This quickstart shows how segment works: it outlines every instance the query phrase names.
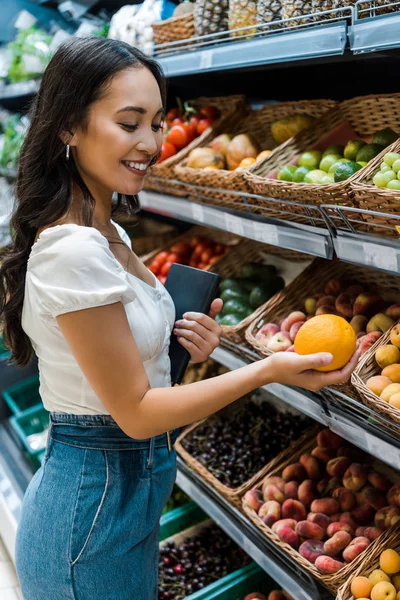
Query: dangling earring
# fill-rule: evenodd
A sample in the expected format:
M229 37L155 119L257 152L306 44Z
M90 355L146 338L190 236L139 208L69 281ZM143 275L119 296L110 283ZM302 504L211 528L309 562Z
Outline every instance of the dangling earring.
M68 161L70 157L70 145L68 144L66 144L66 153L65 151L66 160Z

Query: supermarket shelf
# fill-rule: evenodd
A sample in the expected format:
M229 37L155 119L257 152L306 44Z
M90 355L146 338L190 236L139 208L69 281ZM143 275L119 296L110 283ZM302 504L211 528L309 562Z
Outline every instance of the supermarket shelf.
M151 191L143 191L140 195L140 202L143 209L178 219L227 231L251 239L277 246L329 259L333 257L333 247L329 230L309 225L292 224L270 219L264 219L253 213L246 214L245 212L219 208L178 197ZM321 213L319 221L324 221Z
M343 260L382 270L395 275L400 275L400 244L398 240L386 238L379 238L371 236L338 231L333 240L334 247L337 257Z
M350 442L391 466L400 465L400 438L393 423L388 423L384 429L380 424L382 418L351 398L335 390L327 389L321 394L312 394L304 390L278 384L270 384L263 388L269 392L275 395L283 401L331 429ZM224 348L220 347L214 351L212 358L221 364L232 370L246 365L251 360L246 361ZM388 433L392 424L392 434Z
M322 598L333 598L325 590L321 590L310 576L295 563L289 561L287 556L257 529L240 511L230 504L185 464L179 457L176 484L186 493L252 558L283 588L296 600L322 600Z
M381 7L377 6L374 0L361 0L356 4L353 16L353 22L348 31L351 50L356 54L400 48L400 13L386 14L385 13L389 6L392 10L400 11L400 2L393 0L386 5Z

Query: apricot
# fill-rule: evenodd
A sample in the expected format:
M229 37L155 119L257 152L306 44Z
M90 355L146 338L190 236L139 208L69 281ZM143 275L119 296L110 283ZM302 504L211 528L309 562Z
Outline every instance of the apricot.
M382 400L389 403L392 396L396 394L400 393L400 384L396 383L392 383L383 390L380 396L381 400Z
M297 521L301 521L306 520L307 512L305 506L300 502L296 500L288 499L283 503L282 510L282 516L284 519L288 518L292 518ZM314 512L321 512L319 511L311 511Z
M391 364L383 369L381 375L391 380L391 382L396 383L400 383L400 364Z
M263 496L260 490L255 489L251 490L250 490L245 494L244 499L244 503L250 508L258 512L264 502L263 497Z
M389 582L380 582L373 587L371 593L371 600L396 600L396 590L394 586Z
M385 388L391 385L392 381L388 376L380 375L370 377L366 382L366 385L369 390L373 392L376 396L380 397L381 394Z
M298 490L299 486L298 482L294 481L290 481L285 484L284 492L286 499L293 499L298 500Z
M350 544L352 540L352 536L348 532L344 531L338 531L328 540L324 544L324 550L326 555L334 557L336 556Z
M392 344L398 348L400 348L400 324L396 324L392 329L390 333L390 340Z
M282 477L286 482L294 480L299 482L303 481L307 478L307 474L305 468L300 463L296 463L287 466L282 473Z
M396 364L400 362L400 349L390 344L385 345L381 346L376 350L375 359L378 365L382 370L389 366Z
M326 467L327 473L333 477L342 477L349 467L351 463L350 459L344 456L343 456L332 459L328 462Z
M299 462L305 469L307 473L307 478L313 480L319 480L321 476L321 472L320 467L318 461L315 457L310 454L305 454L300 457Z
M371 582L367 577L359 576L354 578L351 584L351 591L355 599L359 599L364 597L369 598L373 586Z
M374 586L378 583L384 581L390 582L390 579L388 575L381 570L379 569L375 569L369 576L369 578L372 584L372 586Z
M298 500L307 507L310 506L313 501L316 497L315 486L312 480L304 480L300 485L298 489Z
M397 592L399 592L400 590L400 574L399 574L392 576L391 581L392 579L392 583L395 587ZM386 580L389 580L389 578L386 574L385 575L388 579ZM382 570L381 572L383 573Z
M323 513L327 515L333 515L339 511L339 505L336 499L330 498L323 498L321 499L317 499L312 502L311 507L311 512L316 513Z
M380 567L386 574L390 575L394 575L400 571L400 556L395 550L389 549L385 549L382 553L380 557Z
M295 530L298 535L303 538L321 541L324 536L324 530L318 525L307 520L301 521L297 523Z
M300 539L298 535L294 530L289 527L284 525L281 525L277 527L275 532L282 541L290 545L293 549L298 549L300 543Z
M345 564L331 557L323 555L317 558L315 562L315 566L321 573L326 574L332 574L337 572L346 565Z
M313 564L315 563L316 559L320 556L324 555L323 545L324 546L322 541L315 540L307 540L301 544L299 548L299 552L301 556Z
M390 397L389 403L390 405L400 410L400 393L397 393Z

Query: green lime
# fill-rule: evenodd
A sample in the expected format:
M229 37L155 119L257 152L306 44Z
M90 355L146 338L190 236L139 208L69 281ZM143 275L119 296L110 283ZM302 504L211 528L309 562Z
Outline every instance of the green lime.
M380 167L380 171L383 173L387 171L391 170L391 167L387 164L384 162L382 162Z
M364 161L357 161L359 165L360 163L361 167L365 167L368 163Z
M312 150L302 154L299 159L298 164L300 166L308 166L313 169L317 169L321 160L322 156L321 152L317 150Z
M348 159L346 159L342 158L331 166L328 172L328 174L334 174L334 173L336 169L340 164L352 162Z
M397 133L388 127L378 131L374 134L372 142L375 144L382 145L384 148L394 143L399 137Z
M395 173L391 170L390 170L383 173L379 170L373 178L373 183L378 187L383 188L387 187L387 184L391 181L397 178Z
M293 181L293 176L297 169L298 168L294 165L289 165L282 167L279 171L277 177L278 180L288 181L289 182Z
M327 156L328 155L332 155L336 154L341 156L339 157L343 157L344 149L344 145L340 144L333 144L328 147L323 153L323 157Z
M362 168L357 162L350 162L348 163L343 163L338 166L335 171L334 175L334 179L336 183L345 181L355 173Z
M393 190L400 191L400 181L397 179L392 179L394 180L389 181L386 187Z
M356 158L357 162L360 161L368 162L377 156L383 150L383 146L376 144L367 144L360 149L357 154Z
M352 161L355 161L358 153L360 149L364 147L367 143L361 140L352 140L347 143L347 144L344 150L344 157Z
M323 170L315 169L306 174L305 179L304 177L304 182L310 184L319 184L321 183L321 179L326 176L326 174Z
M390 167L392 167L392 166L395 161L400 159L400 154L394 152L390 152L386 154L383 159L384 163Z
M331 155L327 155L323 157L320 163L319 168L327 173L328 173L331 166L343 158L339 155L337 154L333 154Z
M396 173L398 173L400 170L400 159L399 159L395 161L394 162L392 165L392 170Z
M334 176L329 174L325 174L325 176L321 178L320 183L323 184L333 184L334 182Z
M311 167L303 166L297 168L293 176L293 182L295 182L299 183L303 182L305 177L307 173L311 171L312 169Z

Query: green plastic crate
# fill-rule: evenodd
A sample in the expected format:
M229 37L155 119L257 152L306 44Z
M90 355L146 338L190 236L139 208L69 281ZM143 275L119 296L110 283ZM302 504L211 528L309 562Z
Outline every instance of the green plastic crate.
M32 407L38 406L42 404L42 401L39 392L39 375L34 375L34 376L16 384L7 389L3 393L3 397L10 408L14 415L21 415L26 410Z
M44 447L41 447L36 450L32 449L27 439L30 435L42 432L48 427L49 421L49 413L41 406L35 406L28 409L19 415L10 417L9 421L16 434L22 443L29 455L37 459L38 455L43 452Z
M3 337L0 333L0 361L7 360L10 356L10 354L9 350L5 346Z
M206 519L207 518L206 514L202 511L198 505L193 502L190 502L180 507L178 507L162 515L160 522L160 541L172 536Z
M245 596L253 592L260 592L267 596L274 589L278 587L274 581L261 569L254 563L252 563L215 582L187 597L187 600L244 600Z

